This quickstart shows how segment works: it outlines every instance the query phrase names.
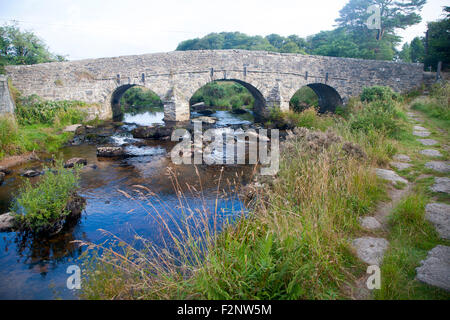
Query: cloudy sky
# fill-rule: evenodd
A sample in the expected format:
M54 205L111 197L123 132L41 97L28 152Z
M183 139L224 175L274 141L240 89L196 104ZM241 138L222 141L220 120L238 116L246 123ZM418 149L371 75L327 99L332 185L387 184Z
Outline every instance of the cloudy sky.
M171 51L183 40L203 36L211 32L238 31L251 35L266 35L273 33L284 35L296 34L303 37L325 30L332 29L340 9L346 4L348 0L230 0L224 1L202 0L67 0L0 0L0 24L16 20L21 28L33 31L46 41L52 52L67 55L70 60L89 58ZM425 33L425 22L441 18L442 6L450 4L450 0L429 0L422 11L423 23L400 32L406 41Z

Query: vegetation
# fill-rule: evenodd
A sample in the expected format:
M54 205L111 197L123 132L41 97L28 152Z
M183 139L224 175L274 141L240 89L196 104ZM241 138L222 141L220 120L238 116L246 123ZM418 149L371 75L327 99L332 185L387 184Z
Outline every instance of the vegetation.
M73 133L61 132L65 126L78 123L82 123L86 116L85 110L88 106L87 104L79 101L45 101L35 95L27 97L21 97L20 93L13 87L11 86L16 105L15 116L4 116L0 117L0 159L6 156L21 154L28 151L34 151L55 152L72 137Z
M62 163L60 163L50 170L46 170L45 174L39 181L39 183L33 186L29 180L25 180L23 185L15 202L10 211L17 213L16 218L21 228L38 232L43 232L53 230L69 213L66 207L69 200L73 195L78 185L79 178L78 167L73 170L64 169Z
M0 26L0 67L2 68L6 65L31 64L58 61L64 61L66 57L50 53L44 42L33 33L29 31L21 31L15 24L9 25Z
M329 56L384 60L394 60L397 56L396 47L402 39L395 33L397 29L404 29L409 26L419 23L421 19L417 12L421 10L426 0L415 0L404 3L382 0L350 0L340 12L340 16L336 21L339 27L330 31L323 31L317 34L310 36L305 39L294 35L284 37L276 34L272 34L265 37L257 36L250 36L237 32L212 33L202 38L193 39L181 42L175 50L229 49L263 50L276 52L308 54ZM377 3L381 8L381 31L367 29L366 23L370 15L367 11L368 7Z
M439 60L443 62L443 69L446 70L449 68L450 60L450 7L447 6L443 9L445 17L435 22L428 22L427 27L428 27L427 36L423 37L417 37L412 40L410 44L406 43L403 47L398 57L403 61L408 62L420 62L425 64L425 70L430 70L428 69L436 70Z
M123 95L120 100L120 104L122 108L122 113L130 113L135 114L140 112L143 110L156 109L160 109L164 106L159 96L152 91L148 89L140 87L132 87L126 91Z
M431 90L429 98L416 100L416 102L412 105L412 109L421 111L430 117L435 119L440 122L442 127L446 128L448 130L450 127L450 110L449 106L450 88L450 84L448 83L442 86L438 84L434 86Z
M238 109L244 107L253 107L254 102L254 98L250 92L243 86L235 82L223 81L216 81L207 84L198 90L192 97L190 101L190 105L203 102L208 106L223 107L230 109Z
M310 88L306 86L300 89L294 94L289 103L290 105L290 109L291 109L296 112L300 112L311 107L318 107L318 97L314 91Z

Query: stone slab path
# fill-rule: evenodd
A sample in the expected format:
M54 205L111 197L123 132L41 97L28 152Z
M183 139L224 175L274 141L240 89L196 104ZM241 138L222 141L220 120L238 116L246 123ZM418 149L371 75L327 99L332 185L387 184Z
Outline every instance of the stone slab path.
M416 268L417 274L417 279L429 285L438 287L447 291L450 291L450 247L446 246L438 245L429 252L426 259L422 261L420 267Z
M450 240L450 205L442 203L431 203L426 205L426 219L432 223L435 227L442 239Z
M417 274L416 279L429 285L441 288L450 292L450 247L439 245L428 252L427 258L421 262L421 266L416 269ZM431 222L442 239L450 240L450 205L443 203L428 203L425 209L426 213L425 218ZM435 177L435 181L434 185L430 187L431 191L442 193L450 193L450 179L446 177ZM430 161L425 164L425 167L434 171L441 173L450 173L450 161ZM421 126L414 126L413 136L426 137L431 134L427 129ZM431 149L420 150L420 154L430 157L441 157L443 156L439 150ZM418 139L418 141L427 146L439 144L436 140L430 139ZM411 119L416 120L418 116L412 113L408 113Z

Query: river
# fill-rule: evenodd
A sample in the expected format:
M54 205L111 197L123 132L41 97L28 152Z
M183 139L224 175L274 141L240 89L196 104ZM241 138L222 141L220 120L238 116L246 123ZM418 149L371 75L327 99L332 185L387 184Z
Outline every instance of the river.
M65 160L75 157L87 158L88 167L82 170L79 194L88 201L81 219L73 229L53 237L39 240L26 239L18 232L0 233L0 299L77 299L77 291L66 289L67 267L71 265L82 265L79 257L85 248L71 242L75 239L100 244L107 238L99 229L103 229L131 243L137 234L162 246L164 236L157 218L149 212L149 207L122 195L119 189L133 195L134 185L142 185L147 187L161 199L151 203L163 213L165 206L178 210L178 199L168 173L168 168L175 172L185 191L186 200L192 208L199 208L205 203L208 210L215 211L215 206L217 185L221 172L217 166L198 165L199 178L193 165L176 165L171 162L169 155L174 143L169 141L141 140L139 146L127 145L128 151L134 157L112 160L100 160L96 155L96 145L86 144L64 147L58 155ZM13 168L13 173L7 176L4 183L0 188L0 212L7 212L18 191L23 179L30 179L37 183L40 177L24 178L19 173L26 169L43 167L46 163L35 161ZM245 209L241 201L232 192L226 197L219 197L217 209L221 218L234 218L238 215L245 214ZM137 125L148 125L162 123L163 112L144 112L140 114L126 114L123 121L127 123L124 127L130 129ZM252 166L225 166L222 175L222 182L229 181L240 184L246 184L251 177ZM217 111L211 116L218 117L216 127L225 127L232 124L249 124L252 120L249 114L235 115L227 111ZM134 139L126 132L110 137L110 142L119 146ZM197 191L203 188L203 201L195 194L187 191L187 184L195 186ZM42 155L40 159L45 159L47 155ZM192 117L199 116L193 112Z

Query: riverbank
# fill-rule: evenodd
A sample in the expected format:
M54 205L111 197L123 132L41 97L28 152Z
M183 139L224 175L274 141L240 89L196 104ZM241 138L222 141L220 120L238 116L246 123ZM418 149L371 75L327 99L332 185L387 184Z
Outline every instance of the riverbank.
M142 240L147 250L137 250L133 244L118 240L121 246L104 248L90 244L104 252L86 261L85 267L88 272L85 278L82 297L89 299L282 299L350 299L358 279L365 278L367 265L358 258L357 250L352 244L354 239L369 236L383 236L399 238L394 229L383 232L367 230L361 223L361 218L370 217L377 209L377 204L388 197L387 188L403 188L401 183L390 184L378 179L373 167L389 169L392 158L407 147L411 148L413 126L406 117L408 97L403 98L390 94L388 90L381 89L373 96L381 96L382 100L366 101L352 100L343 117L319 116L310 110L295 116L295 123L308 123L310 127L323 128L325 132L296 128L282 147L279 174L273 179L265 179L255 183L256 206L249 213L228 224L219 232L214 232L208 221L200 219L195 225L202 227L203 233L192 232L187 222L181 225L181 231L172 233L174 245L165 250ZM389 283L387 271L382 264L384 286ZM442 292L434 289L430 291L434 298L442 298ZM376 293L376 297L391 298L396 296L381 296ZM200 217L211 217L208 211ZM162 228L170 234L172 228Z

